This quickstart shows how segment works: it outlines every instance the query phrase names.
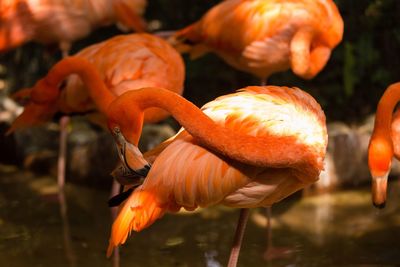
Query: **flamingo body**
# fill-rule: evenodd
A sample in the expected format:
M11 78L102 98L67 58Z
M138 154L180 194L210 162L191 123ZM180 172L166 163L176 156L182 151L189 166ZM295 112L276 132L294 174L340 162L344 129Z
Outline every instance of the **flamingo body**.
M182 95L185 71L182 57L166 42L162 39L156 36L142 33L143 34L134 34L117 36L102 42L88 47L79 52L74 56L85 58L97 68L108 89L116 96L120 95L129 90L145 87L162 87ZM68 80L66 86L62 92L60 105L61 111L68 112L84 112L95 109L95 105L91 100L89 92L80 78L76 75L72 75ZM159 121L167 116L167 112L154 108L146 111L146 122L155 122Z
M183 60L177 51L170 46L167 42L160 38L149 34L141 33L117 36L105 41L88 47L78 53L76 57L60 61L56 68L49 72L48 76L39 82L31 89L22 90L16 94L16 98L29 96L30 102L25 107L24 112L16 119L11 127L10 132L16 129L23 128L49 121L58 110L64 113L81 113L92 112L90 117L93 122L104 125L104 118L102 114L107 109L107 105L119 95L129 90L134 90L146 86L160 86L180 94L182 93L185 72ZM74 74L73 70L79 67L86 69L90 67L94 67L105 88L101 90L98 85L91 89L89 83L94 80L90 78L84 82L76 75L69 76L65 87L60 91L57 86L70 74ZM146 111L145 120L150 123L158 121L167 117L168 113L163 110L153 108ZM96 95L102 99L101 104L94 105L93 99ZM78 63L82 66L73 66Z
M280 163L279 168L260 163L260 166L245 163L215 152L200 141L184 128L159 151L143 184L132 193L122 208L113 226L108 255L112 252L113 247L125 242L131 230L139 231L151 224L166 212L176 212L182 207L188 210L220 204L232 207L246 208L272 205L298 190L316 181L322 168L327 142L327 135L324 114L317 102L308 94L296 88L267 86L269 87L248 87L236 93L220 97L204 106L202 110L213 122L227 130L237 134L237 143L242 142L241 135L259 138L270 138L267 147L271 153ZM282 146L272 140L284 138L293 149L290 153L282 154ZM298 168L293 159L305 158L307 153L311 155L308 159L314 163ZM245 147L241 147L250 157L256 148L249 144ZM211 137L215 127L210 130L208 126L203 135ZM294 148L300 146L300 150Z
M0 52L14 48L28 41L35 41L46 44L59 43L62 45L67 45L72 42L86 36L94 29L100 26L105 26L117 22L127 22L120 13L119 8L124 9L133 17L137 17L137 23L130 23L130 27L140 31L145 30L139 17L144 11L146 4L146 0L117 0L113 1L107 0L2 0L0 4Z
M261 78L266 79L273 73L286 70L290 68L300 77L308 79L312 78L324 67L330 56L331 50L341 41L343 33L343 21L337 8L332 0L303 0L299 1L289 0L226 0L211 8L200 20L178 32L172 42L177 43L187 43L193 46L190 50L194 57L209 51L214 52L224 59L230 65L240 70L251 73Z

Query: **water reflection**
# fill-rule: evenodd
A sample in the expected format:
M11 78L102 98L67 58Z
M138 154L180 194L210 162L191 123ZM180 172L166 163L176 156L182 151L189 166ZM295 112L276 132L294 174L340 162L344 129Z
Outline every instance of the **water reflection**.
M400 221L399 194L400 186L398 182L393 182L390 187L388 206L380 212L371 206L369 188L344 191L333 194L310 197L290 203L284 202L273 207L272 232L272 240L276 253L267 259L264 254L268 245L265 230L265 210L261 209L252 211L239 260L239 266L400 266ZM65 242L63 220L59 210L59 202L53 193L57 190L56 181L49 177L35 177L29 173L19 171L11 167L0 166L0 266L71 266L71 261L76 266L113 266L113 260L105 258L105 253L111 225L109 209L107 208L108 192L93 190L68 183L65 189L65 194L68 205L68 215L70 246ZM120 250L120 266L201 266L214 267L225 266L228 258L238 214L238 210L217 207L178 215L167 215L152 226L140 233L135 233ZM69 260L67 250L73 251L75 258Z

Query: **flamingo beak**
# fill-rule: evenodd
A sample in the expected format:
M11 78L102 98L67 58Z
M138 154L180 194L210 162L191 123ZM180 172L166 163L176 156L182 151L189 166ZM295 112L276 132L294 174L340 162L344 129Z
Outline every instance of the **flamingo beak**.
M137 147L128 142L122 134L118 127L113 130L113 135L116 142L120 162L111 174L117 181L124 185L138 185L142 183L144 179L147 175L150 169L151 165L144 159L143 155Z
M372 180L372 197L373 205L378 208L384 208L386 203L387 187L388 175L388 171L387 173L381 176L374 176Z
M119 162L116 168L111 172L111 176L117 180L121 185L125 185L137 186L143 183L145 176L142 175L130 169L126 164L127 163Z

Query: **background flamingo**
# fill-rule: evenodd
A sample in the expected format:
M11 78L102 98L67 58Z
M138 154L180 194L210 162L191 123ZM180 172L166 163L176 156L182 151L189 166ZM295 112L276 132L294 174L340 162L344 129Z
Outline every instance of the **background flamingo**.
M290 68L297 75L305 79L310 79L319 73L326 64L332 51L342 39L343 31L343 21L337 8L332 0L303 0L299 1L285 0L226 0L211 8L200 20L176 33L170 41L183 51L189 51L194 58L211 51L223 58L228 64L240 70L251 73L262 79L263 85L270 75L276 72L284 71Z
M105 98L106 104L117 96L128 90L132 90L147 86L161 86L180 94L183 90L184 72L184 65L181 57L169 44L160 38L147 34L132 34L118 36L86 48L75 55L90 62L98 69L101 80L106 83L108 94L102 94ZM92 100L92 94L96 94L96 91L90 93L88 87L92 81L88 77L84 82L77 76L72 76L68 78L66 86L60 92L58 88L63 80L83 66L74 66L74 64L81 64L77 58L57 63L46 77L40 81L31 89L25 89L18 93L17 98L30 97L30 103L26 106L24 112L13 122L9 132L22 128L49 121L57 111L64 113L89 113L92 121L102 124L104 120L100 114L106 110L106 106L95 105ZM149 109L146 113L145 122L158 122L169 114L159 109ZM64 185L65 156L61 155L61 159L59 163L58 177L60 188ZM62 139L60 144L66 144L65 134ZM65 130L65 122L61 128L62 135ZM87 67L91 64L83 64Z
M378 103L374 128L370 141L368 153L368 162L372 178L372 200L374 205L380 208L384 208L386 200L387 182L393 155L398 159L400 159L400 146L399 137L400 139L399 125L400 113L396 112L393 119L392 114L396 105L400 99L400 83L394 83L388 87Z
M89 34L94 28L107 25L118 22L123 24L137 31L145 31L145 24L140 15L143 13L146 6L146 0L72 0L42 0L38 1L30 0L2 0L0 4L0 52L14 48L26 42L35 41L46 44L58 43L64 55L67 55L72 42L82 38Z
M123 140L127 149L132 149L131 154L138 157L123 157L125 166L132 170L143 168L147 163L140 153L133 149L138 143L143 121L143 110L149 107L159 107L168 110L184 128L175 137L156 149L157 156L143 184L134 191L123 206L113 226L108 253L110 255L114 247L125 242L131 230L140 231L149 226L166 212L176 212L182 207L188 210L219 204L242 209L240 221L235 240L236 245L240 243L248 213L246 208L271 205L298 190L316 181L322 168L327 142L327 135L324 114L317 102L308 94L296 88L268 86L269 87L247 87L236 93L220 97L204 106L202 111L186 100L171 92L157 88L148 88L125 93L114 101L107 112L109 128L113 132L118 144ZM235 246L228 266L235 266L239 246Z

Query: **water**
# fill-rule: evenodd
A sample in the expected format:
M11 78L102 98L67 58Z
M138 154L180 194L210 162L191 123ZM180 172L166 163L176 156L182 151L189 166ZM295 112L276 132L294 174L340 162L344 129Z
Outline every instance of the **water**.
M264 209L253 210L245 235L238 266L284 266L288 267L305 266L345 266L351 267L400 266L400 184L394 181L390 185L388 204L381 212L371 206L369 188L343 191L338 193L290 200L273 208L272 235L272 248L268 245L265 227L266 221ZM64 266L68 267L83 266L112 266L113 261L106 258L105 254L111 225L110 213L106 205L109 192L68 184L66 188L66 194L68 207L66 220L62 219L55 180L49 177L35 177L31 174L8 166L0 166L0 266L19 267ZM238 210L216 207L195 212L166 216L144 231L133 234L121 249L120 266L174 266L178 267L191 266L220 267L226 264L238 214Z

